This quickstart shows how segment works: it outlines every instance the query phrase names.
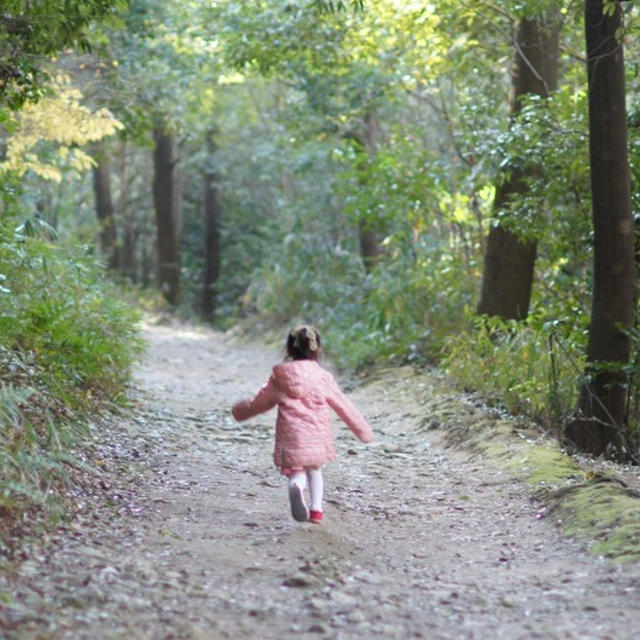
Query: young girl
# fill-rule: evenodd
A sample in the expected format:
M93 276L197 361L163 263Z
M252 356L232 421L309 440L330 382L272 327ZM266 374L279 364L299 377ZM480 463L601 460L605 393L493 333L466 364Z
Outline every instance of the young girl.
M374 437L371 428L361 414L339 388L332 375L320 366L317 361L321 351L320 336L314 327L301 325L290 332L286 344L287 356L284 362L275 366L268 381L253 398L240 401L233 406L232 413L236 420L244 420L278 406L273 460L275 464L288 479L288 488L292 515L295 520L320 523L322 519L323 478L321 468L327 462L335 458L330 408L334 410L360 440L367 443ZM304 490L308 480L310 499L310 511L305 501Z

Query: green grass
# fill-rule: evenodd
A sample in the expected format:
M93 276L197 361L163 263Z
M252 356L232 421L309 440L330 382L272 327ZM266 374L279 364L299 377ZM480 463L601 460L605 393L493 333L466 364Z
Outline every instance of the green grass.
M0 473L0 550L8 553L16 533L59 520L65 508L60 500L74 444L88 435L87 416L123 404L132 364L143 347L139 335L138 312L123 300L114 286L104 279L101 267L85 251L55 244L45 238L15 232L6 222L0 229Z
M529 325L495 318L476 318L474 328L449 338L443 365L448 373L461 387L479 391L485 398L497 400L512 415L525 415L552 429L563 417L575 407L583 363L582 349L569 339L570 357L558 347L556 338L550 339L550 329L543 323L536 323L534 318Z

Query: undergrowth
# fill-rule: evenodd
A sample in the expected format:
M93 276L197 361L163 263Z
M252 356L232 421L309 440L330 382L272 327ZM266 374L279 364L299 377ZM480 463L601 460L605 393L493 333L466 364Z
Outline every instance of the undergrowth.
M311 321L321 330L328 355L337 366L353 369L364 369L376 361L425 363L439 361L451 331L461 331L469 324L463 310L473 301L473 280L469 278L468 268L444 249L436 247L424 248L419 254L386 263L384 267L365 274L358 257L347 253L322 251L309 240L307 247L289 243L288 250L273 263L268 263L256 274L246 296L247 307L269 326L280 326L300 320Z
M315 323L322 333L327 355L336 366L363 371L376 363L435 365L444 369L454 383L465 389L479 392L488 402L498 404L511 414L528 416L558 434L562 422L575 408L583 371L586 334L586 313L582 312L579 297L573 293L554 306L547 300L539 300L525 322L505 321L498 318L479 317L473 312L481 275L477 260L464 260L449 245L416 245L414 253L400 252L367 275L354 254L321 252L310 237L303 241L299 237L290 242L273 263L266 263L254 278L246 296L250 307L267 326L280 326L304 320Z
M43 524L62 515L63 509L59 496L71 457L70 451L79 438L87 435L86 417L91 413L122 404L132 362L142 347L138 332L138 313L121 300L116 289L103 278L100 266L84 251L63 246L54 240L51 229L37 223L17 226L6 218L0 226L0 528L1 551L7 552L13 535L23 527L33 530L35 521Z
M528 415L546 427L556 430L566 415L574 409L578 394L584 355L575 335L563 336L556 330L556 323L545 322L532 315L526 323L502 320L498 318L476 317L470 320L470 330L451 336L442 363L448 374L464 388L478 390L488 399L499 399L500 404L512 415Z

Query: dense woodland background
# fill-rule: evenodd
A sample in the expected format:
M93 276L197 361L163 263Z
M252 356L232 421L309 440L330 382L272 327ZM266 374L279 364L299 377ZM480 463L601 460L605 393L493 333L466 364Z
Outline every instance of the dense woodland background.
M141 349L137 326L139 301L228 329L240 320L265 332L303 319L319 326L330 357L337 365L366 371L373 363L437 364L464 389L474 389L511 412L528 415L580 450L637 462L639 402L636 233L640 211L640 80L639 9L632 1L471 0L346 2L261 0L51 0L45 3L4 0L0 15L0 511L16 523L46 503L74 460L71 446L86 435L96 410L123 404L130 368Z

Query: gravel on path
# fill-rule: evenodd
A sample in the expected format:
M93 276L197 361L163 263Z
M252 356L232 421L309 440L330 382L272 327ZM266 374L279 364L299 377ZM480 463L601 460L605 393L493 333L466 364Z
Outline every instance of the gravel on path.
M326 511L323 525L299 524L290 517L284 480L271 463L273 412L238 425L230 416L230 403L257 390L281 356L278 351L204 328L148 324L149 355L136 372L136 406L131 416L114 424L93 444L101 463L93 492L79 486L75 495L77 514L57 535L0 575L0 637L7 638L96 639L341 638L516 639L542 638L624 640L638 637L640 625L640 565L618 565L589 555L578 543L562 537L555 523L544 516L527 487L480 457L443 445L441 430L429 428L429 408L442 392L442 381L407 368L388 371L359 384L343 383L374 428L376 439L369 445L360 444L344 426L336 421L338 459L326 467Z

